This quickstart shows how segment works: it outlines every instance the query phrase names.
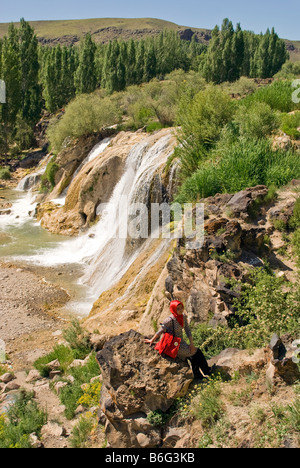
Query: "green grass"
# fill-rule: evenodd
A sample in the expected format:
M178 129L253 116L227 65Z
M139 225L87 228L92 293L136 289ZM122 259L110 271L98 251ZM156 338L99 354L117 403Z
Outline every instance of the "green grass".
M70 383L61 390L60 397L61 402L65 407L65 414L68 419L74 419L76 409L80 404L79 400L84 396L84 390L80 387L84 384L89 383L92 378L98 376L100 372L99 367L94 354L93 353L85 366L76 367L69 370L69 374L73 376L75 380L73 383Z
M292 95L295 90L292 86L292 81L288 80L284 80L280 81L276 81L270 85L259 89L251 95L246 97L244 101L245 105L249 104L250 105L254 103L265 103L269 105L274 111L278 111L288 113L292 111L300 108L300 104L295 104L292 99Z
M22 391L17 398L14 404L10 408L6 416L0 416L0 448L31 448L30 438L30 434L35 433L39 438L41 429L47 422L47 417L46 413L40 410L37 404L33 399L33 394Z
M248 140L240 139L231 145L219 148L216 153L221 155L210 160L203 164L191 177L187 178L181 187L176 200L181 203L196 201L205 197L213 196L217 193L234 193L249 187L259 185L263 185L279 187L286 185L294 178L296 179L300 177L300 160L298 154L292 151L277 150L273 151L271 148L271 143L267 140Z

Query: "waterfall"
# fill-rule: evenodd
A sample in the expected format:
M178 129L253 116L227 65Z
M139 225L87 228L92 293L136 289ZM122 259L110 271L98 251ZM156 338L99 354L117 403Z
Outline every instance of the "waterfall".
M128 218L128 205L137 201L143 203L147 200L153 178L160 167L164 165L173 151L173 142L171 136L167 134L159 139L155 144L151 143L150 137L135 145L128 155L123 175L115 187L107 208L100 205L97 210L97 214L100 215L100 221L85 234L75 239L61 242L55 249L48 249L31 257L32 261L48 266L71 263L83 263L84 273L81 282L89 286L91 304L102 293L118 281L124 274L137 257L143 246L141 245L130 254L126 253Z

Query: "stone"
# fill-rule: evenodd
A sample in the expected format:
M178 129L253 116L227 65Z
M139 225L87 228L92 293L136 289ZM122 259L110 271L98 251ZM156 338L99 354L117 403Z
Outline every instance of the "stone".
M97 359L100 367L103 380L100 403L100 407L106 418L105 431L109 446L122 448L129 447L145 447L149 448L158 446L160 442L160 430L152 426L147 419L147 414L159 410L166 412L170 407L176 398L182 397L187 393L189 386L193 379L193 374L187 363L182 361L160 356L158 352L144 343L144 336L133 330L129 331L111 339L97 355ZM142 433L146 437L140 437Z
M31 383L40 379L41 377L39 371L38 371L34 369L29 372L27 377L26 379L26 383Z
M15 378L14 374L10 373L6 373L1 376L0 377L0 381L5 384L9 383L10 382L15 379Z
M235 373L238 372L242 375L247 375L254 371L258 371L264 368L268 365L269 354L267 349L258 349L251 352L247 350L241 350L234 348L228 348L220 353L218 356L216 356L209 360L209 364L211 367L215 365L217 370L219 369L226 373L231 377L234 377Z
M66 429L61 425L55 422L50 421L44 426L43 427L41 431L41 434L43 438L50 437L65 437L66 435Z
M10 381L10 382L6 384L4 391L7 392L18 390L20 389L20 385L13 381Z
M174 448L178 442L188 435L185 429L174 427L176 428L170 428L165 436L163 440L163 448Z

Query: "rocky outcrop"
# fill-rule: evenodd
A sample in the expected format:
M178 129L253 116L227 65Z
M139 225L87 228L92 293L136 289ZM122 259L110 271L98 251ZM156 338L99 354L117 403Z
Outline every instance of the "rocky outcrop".
M189 386L193 379L192 372L187 363L177 360L161 357L158 352L144 343L144 337L132 330L110 340L96 356L100 367L103 380L100 405L103 415L102 420L105 424L105 431L109 446L121 448L151 448L159 446L161 442L161 431L150 423L146 416L151 412L158 411L166 412L171 406L175 399L183 396L187 393Z
M297 363L295 358L296 356L296 349L293 345L292 341L289 336L284 337L280 338L277 334L273 335L273 336L269 346L272 353L272 355L267 372L267 380L273 385L277 383L283 382L289 385L293 385L296 381L300 379L300 371Z
M259 257L268 251L268 247L265 243L266 236L271 233L274 228L268 224L261 225L250 223L251 211L254 205L258 210L268 191L265 186L259 186L239 192L235 195L217 195L204 200L206 217L204 228L205 235L202 247L198 249L189 248L189 242L185 239L178 240L172 256L162 272L140 323L139 331L146 334L151 332L153 324L162 322L169 315L169 300L175 298L185 303L189 319L195 323L207 322L212 314L211 325L227 325L227 319L234 311L233 303L239 294L229 286L230 279L243 280L247 276L249 268L262 265Z

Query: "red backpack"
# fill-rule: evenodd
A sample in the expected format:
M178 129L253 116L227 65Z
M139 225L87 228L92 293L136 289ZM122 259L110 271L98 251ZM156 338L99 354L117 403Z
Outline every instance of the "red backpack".
M161 340L156 344L155 348L159 353L160 355L164 354L174 359L176 359L178 354L181 342L181 338L175 336L174 320L172 318L173 330L173 335L165 332Z

